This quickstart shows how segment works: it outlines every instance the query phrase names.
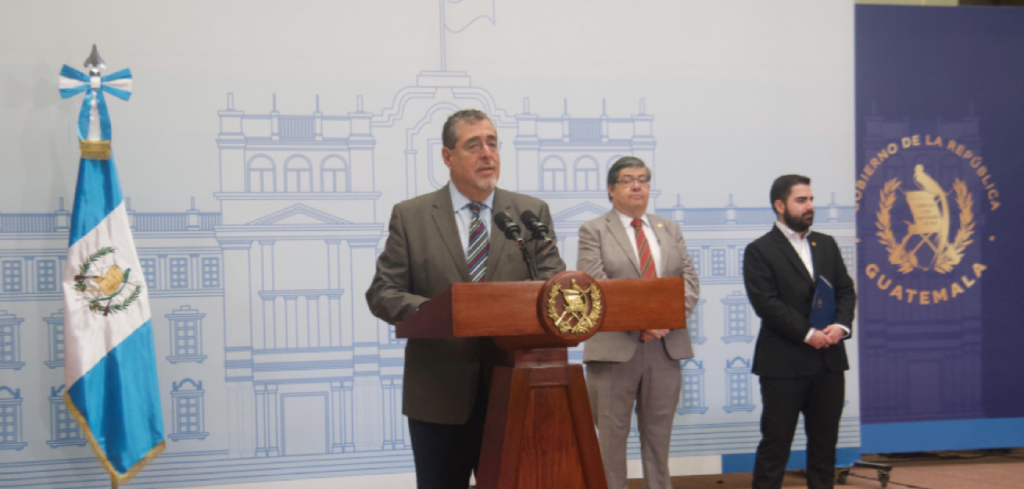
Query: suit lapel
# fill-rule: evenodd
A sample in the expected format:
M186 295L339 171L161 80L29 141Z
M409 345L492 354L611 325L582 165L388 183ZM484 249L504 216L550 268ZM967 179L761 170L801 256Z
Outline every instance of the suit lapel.
M791 243L784 234L777 226L773 224L772 234L783 253L791 264L805 280L813 283L813 279ZM813 259L813 251L812 253L812 261Z
M651 224L654 235L658 242L661 254L661 268L658 272L658 277L671 277L676 276L675 271L681 269L677 262L679 258L676 253L675 247L671 245L671 238L663 223L657 220L655 216L648 214L648 220Z
M506 244L509 240L501 232L494 223L495 222L494 215L500 212L507 212L511 217L514 213L510 199L506 199L505 193L499 189L495 189L491 222L491 228L489 231L489 249L484 281L487 282L493 281L496 272L502 261L499 259L504 252Z
M823 275L824 268L823 259L823 249L820 245L818 236L813 232L808 235L808 239L810 247L813 267L815 276L813 280L816 284L817 278L815 277Z
M637 273L637 277L641 276L640 268L638 262L633 246L627 233L621 222L620 217L614 209L605 215L606 226L612 236L622 249L623 253L627 257Z
M448 250L463 280L469 282L470 278L463 245L459 241L459 234L457 225L455 221L449 186L445 185L436 194L431 213L441 239Z

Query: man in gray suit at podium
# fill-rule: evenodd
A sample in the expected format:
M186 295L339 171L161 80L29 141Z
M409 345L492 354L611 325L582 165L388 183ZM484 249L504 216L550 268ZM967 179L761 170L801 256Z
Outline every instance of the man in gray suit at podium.
M450 182L436 191L394 205L389 225L389 234L366 298L372 314L392 325L409 318L427 301L453 283L520 281L530 279L518 247L492 226L493 216L501 211L514 217L529 209L550 229L554 229L547 203L535 198L497 188L500 166L497 131L486 113L468 108L452 114L444 124L442 157L450 172ZM418 489L468 488L471 472L475 470L480 456L492 365L499 353L489 338L448 338L444 339L410 339L406 346L403 385L403 412L408 418ZM542 249L536 240L528 245L536 260L539 277L544 280L566 269L555 245Z
M627 488L626 444L635 405L641 441L642 464L646 489L671 489L668 459L673 421L681 389L680 360L694 357L688 330L653 330L598 333L583 344L589 395L598 431L599 443L609 489ZM685 302L687 316L691 314L699 297L699 284L696 272L679 227L675 222L646 212L649 200L651 171L640 158L624 157L615 162L609 170L607 188L614 209L607 214L587 222L580 228L577 269L599 280L633 278L684 277L686 284Z

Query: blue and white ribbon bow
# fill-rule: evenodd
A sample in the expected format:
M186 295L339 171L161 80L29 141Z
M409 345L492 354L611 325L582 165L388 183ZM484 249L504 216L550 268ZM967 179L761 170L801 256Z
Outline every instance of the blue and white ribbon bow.
M78 124L79 137L83 140L88 140L91 109L94 99L98 110L100 128L100 141L107 141L111 140L111 125L109 115L104 96L104 92L126 101L130 99L132 76L129 69L124 69L105 76L89 76L65 64L60 71L60 93L63 98L68 98L83 92L87 92L79 115Z

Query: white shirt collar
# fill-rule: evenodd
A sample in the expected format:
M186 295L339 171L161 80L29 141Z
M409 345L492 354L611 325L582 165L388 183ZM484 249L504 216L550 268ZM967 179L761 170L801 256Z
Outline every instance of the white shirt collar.
M472 202L472 201L462 194L452 182L449 182L449 188L454 212L457 213L462 209ZM496 189L480 203L488 209L493 209L493 202Z
M632 222L634 218L623 213L617 209L615 211L623 224L627 228L632 228ZM646 214L638 218L644 223L645 227L650 228L652 227L648 219Z

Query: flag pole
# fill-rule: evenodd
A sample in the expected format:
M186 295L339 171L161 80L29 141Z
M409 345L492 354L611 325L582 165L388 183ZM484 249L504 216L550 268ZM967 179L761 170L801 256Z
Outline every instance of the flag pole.
M166 447L148 296L131 230L111 148L111 125L105 94L127 101L131 94L131 72L127 68L104 76L105 64L95 45L85 64L88 74L65 65L61 68L59 86L62 99L84 94L78 122L81 155L69 236L68 259L63 281L65 312L65 403L69 414L77 423L115 489L129 483L139 472L164 451Z

